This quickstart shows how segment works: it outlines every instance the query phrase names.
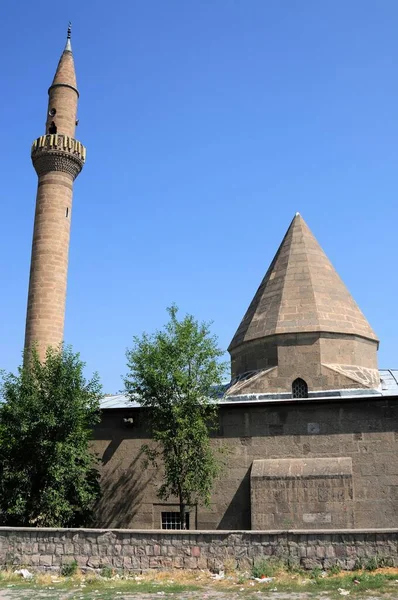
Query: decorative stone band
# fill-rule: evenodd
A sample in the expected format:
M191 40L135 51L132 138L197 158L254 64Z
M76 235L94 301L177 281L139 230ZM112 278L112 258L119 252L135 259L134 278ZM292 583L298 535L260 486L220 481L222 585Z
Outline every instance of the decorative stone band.
M31 156L33 164L38 176L45 174L52 171L62 171L70 174L75 179L83 167L86 157L86 148L78 141L68 136L59 134L48 134L38 138L32 143Z
M68 84L63 83L59 83L57 84L53 84L48 90L49 95L51 90L52 89L58 87L66 87L71 89L76 92L76 93L79 98L79 93L77 89L75 87Z

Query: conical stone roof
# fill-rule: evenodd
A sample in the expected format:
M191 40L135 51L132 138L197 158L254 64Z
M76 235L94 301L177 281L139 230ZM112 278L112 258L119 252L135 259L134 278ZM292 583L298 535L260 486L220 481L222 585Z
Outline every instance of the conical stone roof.
M51 86L58 85L68 85L76 89L77 87L76 76L73 56L69 37L65 48L60 58L54 78Z
M300 214L298 212L292 222L231 343L229 350L245 342L279 334L309 332L329 332L354 335L377 341L377 337Z

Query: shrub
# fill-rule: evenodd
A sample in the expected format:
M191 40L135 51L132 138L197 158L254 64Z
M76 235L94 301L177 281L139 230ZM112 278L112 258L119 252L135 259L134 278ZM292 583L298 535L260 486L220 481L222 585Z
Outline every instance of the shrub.
M379 562L377 557L372 557L366 562L365 566L365 570L369 571L373 571L376 570L379 566Z
M255 561L253 565L251 573L254 578L258 578L269 577L274 576L277 571L280 567L278 563L269 559L260 559L262 560Z
M113 574L113 569L109 566L106 566L102 567L100 574L103 578L112 578Z
M75 560L70 563L68 563L62 566L61 571L61 575L65 577L69 577L75 575L77 571L78 565L76 561L77 560Z

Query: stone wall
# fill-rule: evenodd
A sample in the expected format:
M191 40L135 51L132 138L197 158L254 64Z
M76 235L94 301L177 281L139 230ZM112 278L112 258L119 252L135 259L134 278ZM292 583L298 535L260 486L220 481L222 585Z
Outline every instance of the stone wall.
M0 566L56 569L75 560L82 569L99 569L104 566L138 572L149 569L168 569L175 568L220 570L225 565L243 570L249 569L258 560L273 557L307 569L318 567L327 569L336 563L344 569L353 569L357 560L365 561L375 556L387 558L390 565L398 565L398 530L336 531L255 532L247 531L198 531L194 532L76 529L0 528Z
M226 448L226 467L214 486L210 506L193 508L190 515L190 529L247 530L253 528L254 519L251 510L250 478L253 462L259 460L298 458L309 459L345 457L352 459L352 484L353 498L349 498L354 520L343 522L335 518L340 513L325 506L313 507L305 513L331 513L330 522L318 521L315 528L398 528L398 398L376 398L365 399L329 399L323 402L311 399L293 403L267 404L243 403L221 406L219 430L212 440L213 446ZM178 511L175 498L161 506L156 493L162 482L161 473L151 468L146 468L140 450L143 444L150 443L145 410L127 409L103 410L101 423L95 428L93 445L102 460L101 468L103 497L98 508L96 527L107 528L161 529L160 515L162 511ZM309 529L309 524L297 514L293 521L290 507L276 498L279 490L275 488L274 506L278 509L271 512L265 529Z

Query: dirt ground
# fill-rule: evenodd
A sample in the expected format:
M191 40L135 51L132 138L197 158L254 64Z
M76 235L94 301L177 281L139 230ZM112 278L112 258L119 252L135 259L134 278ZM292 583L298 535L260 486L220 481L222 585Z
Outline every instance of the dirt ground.
M42 590L14 589L0 589L0 600L83 600L97 600L114 598L118 600L157 600L161 598L177 600L258 600L262 599L283 600L335 600L342 597L339 593L329 592L310 593L267 591L257 590L253 592L209 589L205 588L199 591L173 592L126 593L122 592L90 592L82 596L80 591ZM398 598L398 589L396 593L371 594L367 593L351 596L357 600L392 600Z
M398 568L380 568L371 573L364 571L334 573L318 572L310 573L306 572L294 573L279 570L270 576L257 578L249 573L226 572L220 575L215 575L208 572L164 572L143 574L130 577L108 572L108 577L77 572L68 577L54 574L27 573L27 578L16 571L0 572L0 600L157 600L161 598L173 600L333 600L344 600L345 595L350 597L345 600L398 600Z

